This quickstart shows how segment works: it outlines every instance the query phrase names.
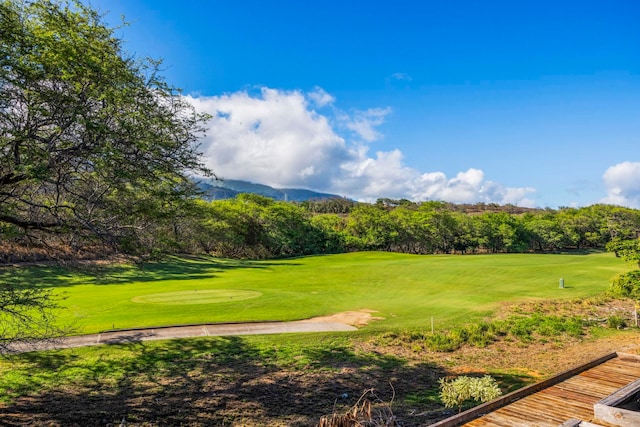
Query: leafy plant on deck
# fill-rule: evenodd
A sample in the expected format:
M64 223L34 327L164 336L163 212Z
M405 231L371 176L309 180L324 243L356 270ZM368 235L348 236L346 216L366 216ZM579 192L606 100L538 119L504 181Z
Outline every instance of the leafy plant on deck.
M448 380L444 378L439 380L441 389L440 397L446 408L458 407L458 412L461 412L463 403L471 399L477 402L487 402L503 395L495 379L490 376L486 375L480 378L465 376L460 376L452 380Z

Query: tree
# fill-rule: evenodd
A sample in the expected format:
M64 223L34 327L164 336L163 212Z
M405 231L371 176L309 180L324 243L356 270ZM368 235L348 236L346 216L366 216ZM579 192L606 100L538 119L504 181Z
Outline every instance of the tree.
M393 241L397 234L397 225L391 219L389 213L383 206L379 205L358 204L351 212L347 221L347 245L350 249L365 250L389 250Z
M556 250L564 246L566 240L562 229L559 223L556 219L538 215L527 219L524 224L524 228L528 233L529 242L533 250L542 251Z
M59 326L55 322L58 305L52 297L49 289L32 286L25 286L21 287L14 284L6 283L0 285L0 354L8 354L20 349L31 348L40 342L52 340L68 331Z
M467 214L457 212L453 213L456 224L453 247L455 251L458 251L463 254L469 251L476 251L479 246L478 229L475 225L473 217Z
M610 291L613 295L635 299L636 303L640 298L640 270L636 269L616 276L612 281ZM640 268L640 238L635 239L614 239L607 244L607 250L614 253L619 257L628 262L634 262Z
M427 250L432 251L431 243L432 227L426 220L422 220L424 216L428 216L425 213L406 206L402 206L393 209L388 215L395 229L393 234L393 238L391 250L407 253L412 253L416 254L426 252Z
M429 211L429 222L433 231L433 238L436 252L449 253L454 247L455 236L457 225L454 217L450 211L448 211L446 206L442 205L439 207ZM424 204L420 209L424 211Z
M480 228L479 233L482 244L493 253L506 251L508 252L520 250L521 242L518 235L519 229L514 216L510 215L505 212L489 212L478 216L480 222L479 225Z
M135 253L146 252L141 243L150 226L167 220L195 191L187 175L191 172L208 172L202 166L196 144L206 117L198 114L159 74L160 62L127 57L122 49L122 43L102 21L99 13L77 1L35 0L0 0L0 179L0 229L43 241L53 236L68 236L68 241L105 245ZM0 352L15 343L55 336L55 302L48 291L29 284L0 283Z
M122 41L114 36L114 30L106 26L97 12L77 1L36 0L32 1L0 0L0 196L0 221L12 225L33 236L66 235L133 251L140 250L138 237L144 234L147 219L161 218L195 191L186 173L206 171L201 163L196 143L203 130L205 116L198 114L159 74L159 61L138 60L123 53Z
M615 239L609 242L606 246L607 250L611 252L614 252L617 257L620 257L624 260L628 262L635 262L640 268L640 238L636 239L629 239L623 240L619 239Z
M613 278L611 285L610 292L614 295L622 297L631 298L637 301L640 300L640 270L636 269L619 275ZM640 268L640 238L636 239L626 239L628 240L615 239L609 242L606 247L608 251L613 252L619 257L628 262L634 262Z

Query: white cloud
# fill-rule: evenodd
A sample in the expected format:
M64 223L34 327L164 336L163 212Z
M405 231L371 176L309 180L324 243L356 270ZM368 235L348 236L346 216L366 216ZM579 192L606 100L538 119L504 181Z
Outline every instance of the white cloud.
M316 188L325 187L326 179L339 173L339 165L347 159L348 153L344 139L334 132L325 116L320 115L310 109L304 94L299 91L284 91L262 88L258 97L243 91L220 96L210 97L188 98L197 110L213 114L203 145L207 166L223 177L248 180L269 185L284 186L301 185Z
M392 110L388 108L375 108L347 113L334 107L335 98L319 87L308 93L262 88L256 95L245 91L211 97L186 97L198 110L213 115L202 147L207 165L218 175L224 178L248 180L278 187L301 187L338 194L359 200L370 201L383 197L406 198L417 201L442 200L463 203L485 202L508 203L533 207L533 202L526 196L536 190L529 188L511 188L486 180L483 171L471 168L449 179L443 172L421 172L405 165L400 150L380 151L371 156L368 143L383 137L377 129ZM331 105L329 113L321 114L313 109Z
M365 111L355 111L351 116L342 112L339 117L344 124L345 127L355 133L358 137L367 142L372 142L381 139L382 135L375 129L384 122L385 116L391 112L391 108L372 108Z
M306 95L315 105L319 107L323 107L334 103L335 99L332 95L328 94L325 90L321 88L316 86L314 90Z
M388 78L395 80L411 81L413 80L411 76L405 73L398 72L393 74Z
M454 178L448 179L443 172L434 172L422 174L415 182L410 195L413 200L444 200L456 203L495 202L503 204L512 204L522 206L531 207L535 205L534 201L526 197L529 193L534 193L536 189L529 187L512 188L484 179L484 172L470 167L466 172L459 172Z
M342 175L335 183L335 188L339 190L341 194L353 195L358 199L364 201L374 201L378 198L382 197L403 198L407 197L407 189L418 172L403 165L402 160L402 154L398 149L387 152L377 152L375 158L369 157L367 146L360 146L352 151L352 158L342 164Z
M610 167L606 170L603 176L604 183L607 189L607 196L600 202L625 206L633 208L640 208L640 162L632 162L626 161Z

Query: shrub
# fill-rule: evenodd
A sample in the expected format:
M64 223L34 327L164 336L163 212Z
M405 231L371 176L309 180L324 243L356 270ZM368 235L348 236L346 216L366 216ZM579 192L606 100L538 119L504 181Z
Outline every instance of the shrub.
M496 339L496 328L495 323L481 322L480 323L471 325L467 327L468 337L468 343L477 347L484 348Z
M627 325L625 319L620 316L617 315L613 315L608 317L607 322L608 327L612 329L622 329L626 327Z
M461 332L461 330L455 330L445 333L437 333L425 336L425 346L432 351L449 352L459 349L461 345L465 343L466 339Z
M640 270L635 270L616 276L612 281L609 292L613 295L619 297L632 298L637 300L640 299Z
M472 399L478 402L486 402L494 399L502 395L502 393L495 379L490 376L486 375L480 378L474 377L460 376L448 382L445 378L439 380L441 389L440 397L445 406L449 408L457 406L460 413L464 402Z
M524 342L528 342L532 341L533 326L531 323L530 318L526 317L514 317L506 321L504 325L507 333L520 340Z
M577 338L584 334L584 323L581 318L575 317L569 318L558 316L549 316L536 313L530 317L514 316L502 322L501 327L505 332L526 343L534 341L534 334L545 337L552 337L565 334Z

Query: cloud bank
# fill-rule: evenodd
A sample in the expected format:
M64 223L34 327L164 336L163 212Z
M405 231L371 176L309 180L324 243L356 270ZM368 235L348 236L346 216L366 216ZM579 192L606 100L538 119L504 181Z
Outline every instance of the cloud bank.
M338 194L362 201L372 201L382 197L405 198L416 201L441 200L459 203L473 203L480 202L534 206L534 202L527 197L536 190L529 187L513 188L486 179L482 170L470 168L450 178L440 171L422 172L404 165L402 153L398 150L370 152L370 144L383 138L378 128L392 112L390 108L345 111L335 107L335 98L321 88L305 93L299 90L287 91L263 87L255 91L243 91L212 97L187 97L199 112L208 112L212 117L201 147L205 156L207 166L223 178L240 179L280 187L299 187Z
M615 165L608 168L603 175L603 180L607 190L607 196L600 202L605 203L619 205L634 208L640 208L640 162L631 162L627 161Z

